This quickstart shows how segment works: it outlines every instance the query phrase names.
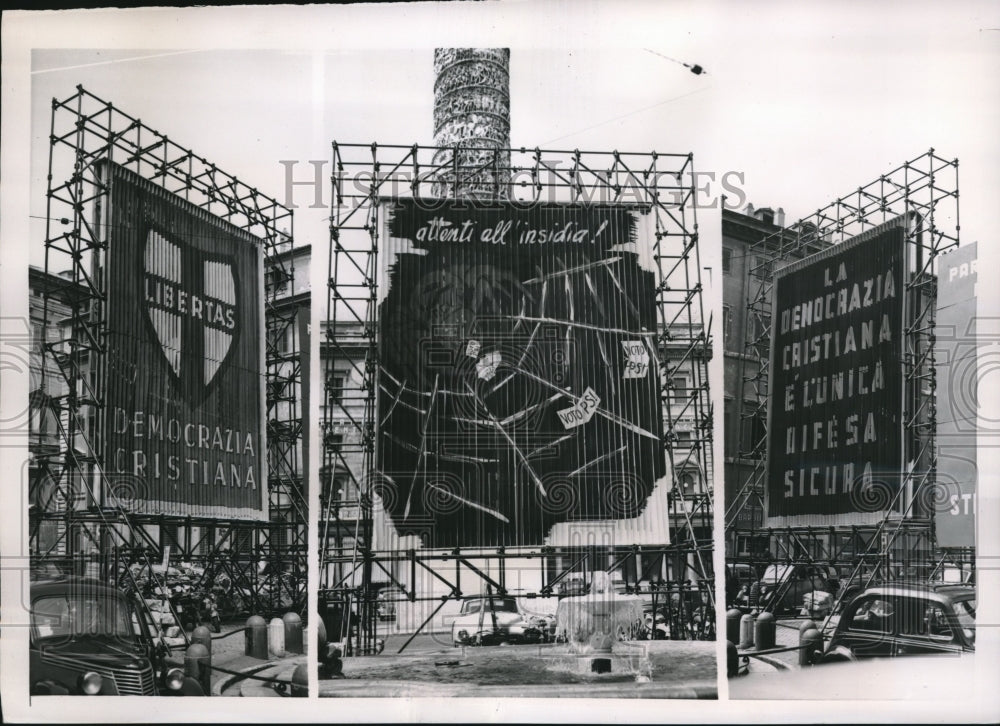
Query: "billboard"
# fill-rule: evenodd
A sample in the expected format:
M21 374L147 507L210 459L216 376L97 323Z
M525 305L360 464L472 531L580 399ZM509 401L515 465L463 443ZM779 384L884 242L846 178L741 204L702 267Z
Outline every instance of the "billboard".
M958 248L939 259L937 313L935 327L935 356L937 364L936 410L938 455L936 472L937 488L934 502L937 545L941 547L975 547L975 533L977 466L977 388L978 380L976 326L977 249L975 243Z
M266 444L264 439L262 241L123 168L110 162L104 167L110 190L104 217L107 227L107 317L106 396L103 429L104 464L108 487L104 503L139 513L253 519L266 519Z
M838 516L837 523L864 523L890 508L902 482L903 402L902 351L906 270L904 219L900 218L785 267L775 273L772 310L767 466L767 517Z
M378 304L379 387L377 408L376 491L399 536L415 535L426 546L552 545L554 528L563 523L609 522L618 541L668 543L666 505L649 506L663 516L645 511L658 482L665 498L668 476L664 450L657 343L656 274L644 216L624 206L494 203L488 207L452 200L385 201Z

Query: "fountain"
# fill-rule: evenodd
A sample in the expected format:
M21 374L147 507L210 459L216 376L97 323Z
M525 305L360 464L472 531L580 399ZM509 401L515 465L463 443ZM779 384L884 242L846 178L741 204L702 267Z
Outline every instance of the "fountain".
M604 675L635 675L638 680L648 679L651 667L647 649L640 643L631 642L643 620L643 601L637 596L616 594L612 589L606 572L593 572L591 576L591 586L589 594L565 597L559 603L556 614L556 634L568 642L566 652L553 656L551 667L561 670L570 670L581 674Z

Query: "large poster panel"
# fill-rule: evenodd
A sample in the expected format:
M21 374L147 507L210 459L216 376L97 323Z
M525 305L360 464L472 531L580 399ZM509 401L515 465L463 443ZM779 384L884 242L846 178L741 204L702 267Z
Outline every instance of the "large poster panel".
M261 241L219 218L116 165L105 166L109 183L107 278L107 387L103 450L109 490L104 494L107 506L123 505L132 512L251 519L266 518L265 445L262 428L264 417L262 389L263 326Z
M494 203L489 209L466 202L434 200L387 201L379 300L379 383L376 461L378 494L399 535L416 535L425 546L541 545L559 522L621 521L641 516L658 481L666 492L668 473L664 455L657 347L656 276L648 241L639 233L639 213L620 206ZM666 511L650 526L660 531L635 534L639 541L668 542Z
M853 515L887 510L902 483L902 348L905 281L904 222L901 218L776 271L773 294L768 459L768 516L813 515L846 515L840 523L853 523Z
M937 543L939 547L975 547L975 534L977 466L976 444L978 367L977 362L976 319L977 249L974 243L959 248L939 258L938 294L935 339L937 370L937 484L942 496L936 498L935 518Z

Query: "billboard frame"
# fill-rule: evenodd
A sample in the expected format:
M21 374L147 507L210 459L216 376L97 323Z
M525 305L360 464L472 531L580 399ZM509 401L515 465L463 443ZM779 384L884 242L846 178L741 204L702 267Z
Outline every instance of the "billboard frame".
M491 199L531 204L538 201L597 202L640 206L653 214L654 252L657 269L658 350L662 371L660 397L664 410L667 454L672 461L673 492L669 499L671 544L658 550L685 561L678 579L712 578L712 415L708 375L711 323L703 308L692 155L646 152L473 148L482 152L482 166L474 168L458 165L459 154L451 147L334 142L327 310L320 354L325 367L320 525L320 600L358 608L362 629L356 646L362 653L375 645L375 587L385 577L402 586L411 602L421 597L390 571L399 554L372 547L374 500L371 487L377 421L374 378L379 363L375 335L381 229L377 211L381 198L437 197L439 176L455 181L446 187L450 199L469 199L461 192L463 179L487 168L496 183L488 196L478 189L476 203L488 204ZM413 552L414 569L430 570L430 562L454 560L473 572L476 589L501 584L488 575L520 556L555 556L548 547L460 548L451 553ZM683 495L678 476L696 476L695 491ZM457 580L446 583L447 599L464 597ZM546 591L570 572L561 570ZM685 390L672 387L683 375ZM681 440L681 432L688 434L690 445Z
M753 243L749 250L755 262L749 273L742 379L748 382L756 406L743 417L757 417L766 411L769 395L772 295L775 267L782 262L814 254L904 214L913 220L905 240L908 280L905 287L903 359L904 411L904 462L915 462L892 505L900 512L882 517L870 527L843 525L809 525L769 528L751 516L751 526L739 526L744 511L765 510L767 425L749 450L738 453L752 465L733 499L725 503L725 540L728 561L761 564L776 557L786 561L837 562L838 552L821 538L871 529L863 551L853 553L847 562L852 568L851 579L866 584L880 577L894 577L896 540L919 532L928 552L912 569L937 573L945 560L969 564L969 552L938 553L934 539L934 512L944 498L936 478L935 389L933 337L938 256L960 244L958 159L946 160L932 148L788 226ZM751 546L743 552L740 542L769 542L764 549Z
M135 587L135 567L149 577L164 554L205 565L204 584L222 572L250 595L253 610L277 612L280 601L301 598L304 617L307 539L307 504L304 494L301 363L278 350L268 333L261 348L261 400L265 407L267 488L273 497L289 501L266 521L233 520L222 517L170 516L132 513L121 500L108 497L100 434L89 421L101 419L107 378L105 242L101 221L107 207L109 188L99 171L106 160L118 163L147 181L261 240L260 268L277 269L284 280L294 281L294 267L282 254L292 247L294 223L292 210L79 85L74 94L51 104L45 231L44 279L64 282L42 291L41 390L54 389L56 395L42 395L45 412L53 412L60 446L34 452L28 491L33 502L44 484L52 490L45 507L32 507L29 518L28 544L33 564L53 563L75 572L88 570L124 587ZM262 326L266 332L295 333L296 310L309 299L289 299L264 283ZM260 574L256 564L263 559L278 566ZM56 533L54 538L42 537L43 530ZM280 577L287 564L291 575Z

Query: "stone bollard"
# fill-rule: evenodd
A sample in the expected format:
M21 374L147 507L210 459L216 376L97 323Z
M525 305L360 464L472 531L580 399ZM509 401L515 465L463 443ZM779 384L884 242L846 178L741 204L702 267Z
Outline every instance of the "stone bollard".
M268 660L268 629L266 621L260 616L255 615L250 617L247 621L245 629L245 655L262 660Z
M191 637L191 643L194 644L196 643L204 646L208 651L211 656L212 650L212 639L211 634L208 628L204 626L198 626L193 631Z
M327 633L325 624L321 618L316 618L317 623L316 627L317 637L317 648L315 652L319 654L324 654L327 642Z
M800 634L800 646L802 646L799 651L799 665L804 667L813 664L816 660L816 656L822 651L823 641L822 633L814 628L805 631Z
M301 618L297 613L289 612L284 615L282 619L284 630L284 648L287 653L292 654L301 654L304 652L303 641L303 627Z
M754 627L756 619L756 613L750 612L742 615L740 622L740 637L739 648L742 650L752 649L754 646Z
M727 643L727 677L734 677L738 674L739 668L739 659L736 645L730 640Z
M285 654L285 642L284 638L285 632L285 626L283 621L279 618L273 618L268 625L268 648L273 655L277 657L283 657Z
M814 621L810 619L806 619L799 625L798 629L799 635L810 629L818 629L817 625Z
M755 623L754 638L755 646L757 650L762 650L774 648L776 643L776 620L773 614L765 611L758 615Z
M185 675L196 680L203 689L205 695L211 694L211 656L209 650L202 645L196 643L189 646L185 653L184 666Z
M740 623L742 616L742 611L737 608L732 608L726 612L726 634L727 640L735 644L740 641Z
M291 688L290 692L292 697L308 697L309 692L308 677L308 670L306 664L299 664L294 670L291 679Z

